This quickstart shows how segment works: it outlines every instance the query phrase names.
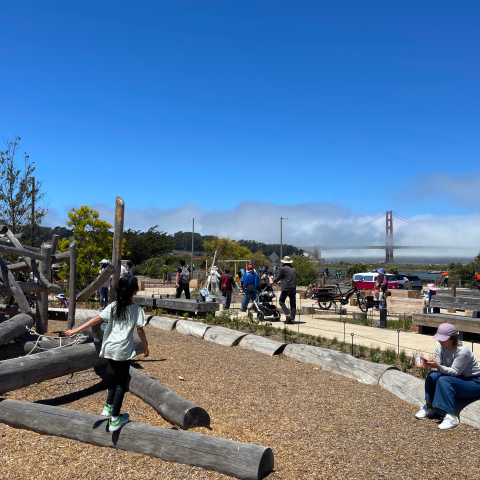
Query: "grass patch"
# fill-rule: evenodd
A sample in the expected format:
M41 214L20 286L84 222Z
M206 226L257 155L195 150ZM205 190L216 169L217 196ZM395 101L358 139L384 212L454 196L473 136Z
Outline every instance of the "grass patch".
M396 361L397 357L397 355L394 348L392 347L388 347L383 353L383 359L386 364L391 365Z

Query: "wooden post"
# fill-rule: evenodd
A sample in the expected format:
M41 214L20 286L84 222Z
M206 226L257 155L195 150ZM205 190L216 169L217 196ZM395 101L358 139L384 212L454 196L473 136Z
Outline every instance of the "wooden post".
M72 329L75 323L76 301L76 263L77 255L76 242L75 240L69 245L70 261L69 284L69 307L67 329Z
M457 285L453 284L451 286L451 295L454 297L456 297L456 286Z
M325 286L325 275L322 275L322 286Z
M0 256L0 264L1 278L4 285L6 289L9 294L14 296L19 306L22 313L30 313L31 311L29 304L25 296L22 291L20 286L15 279L12 273L8 268L4 261Z
M112 264L116 269L116 270L112 277L110 293L110 302L116 301L116 295L115 288L120 277L121 270L122 248L124 217L124 202L121 197L117 196L115 202L115 215L114 232L113 245Z
M413 283L414 282L410 281L408 283L408 290L412 290L413 288Z
M32 177L32 190L31 194L32 196L31 201L32 199L31 206L31 243L30 241L31 246L34 246L34 230L35 210L35 177Z
M164 272L162 276L163 280L163 287L165 287L165 276Z
M42 334L46 333L48 330L48 292L37 293L36 318L36 329L37 333ZM45 258L45 260L40 262L39 267L39 272L46 278L50 278L52 247L51 243L43 243L41 249L42 254Z

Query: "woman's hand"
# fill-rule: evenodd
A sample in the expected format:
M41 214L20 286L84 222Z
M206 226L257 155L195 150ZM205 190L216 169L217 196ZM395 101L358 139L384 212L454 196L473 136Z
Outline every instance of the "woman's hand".
M441 367L435 360L431 360L426 362L427 368L434 368L440 371Z
M148 345L144 350L144 357L148 357L149 355L149 350Z

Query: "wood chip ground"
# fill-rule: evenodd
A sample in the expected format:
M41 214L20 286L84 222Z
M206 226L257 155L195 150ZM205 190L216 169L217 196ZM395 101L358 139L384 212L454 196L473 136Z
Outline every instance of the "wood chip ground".
M275 470L268 479L390 479L476 479L480 477L479 470L480 431L463 425L454 432L441 432L433 420L418 421L413 417L417 409L378 387L372 387L281 356L273 357L235 347L225 347L174 332L168 333L147 327L151 358L136 357L135 364L142 371L208 411L212 420L211 429L199 428L193 430L204 434L272 447L275 457ZM67 439L41 435L0 424L0 453L2 460L0 478L17 479L222 479L231 478L214 472L166 462L139 454L98 447ZM7 398L49 404L96 414L101 412L106 396L106 382L101 380L93 370L83 372L34 385L3 395ZM133 420L167 428L172 428L153 409L131 394L126 394L123 411L128 412ZM50 321L51 332L64 329L66 323Z

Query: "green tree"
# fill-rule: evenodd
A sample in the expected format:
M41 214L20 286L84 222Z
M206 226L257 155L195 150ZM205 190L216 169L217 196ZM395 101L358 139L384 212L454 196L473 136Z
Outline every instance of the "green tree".
M347 268L347 275L353 276L354 274L367 271L367 265L364 263L358 262L354 262L356 263L350 264Z
M296 272L297 285L302 286L306 286L311 284L315 282L317 278L317 270L315 264L312 260L311 255L307 256L294 254L290 257L293 261L293 267L295 268Z
M35 171L34 162L30 161L29 155L24 151L23 155L22 166L17 162L20 138L16 136L14 140L4 139L5 150L0 151L0 220L10 228L13 233L20 233L30 228L31 223L40 224L47 212L46 208L41 206L40 203L46 194L40 192L42 182L36 181L33 188L33 175ZM34 203L34 210L32 219L32 200Z
M395 274L395 275L399 273L399 271L398 267L391 264L386 264L385 267L386 272L390 274Z
M99 262L104 258L108 259L112 258L113 238L110 230L113 226L99 218L99 212L94 210L87 206L82 206L79 210L72 208L68 215L69 219L66 224L73 229L73 238L77 243L77 265L76 269L77 277L77 289L80 291L90 284L97 276L99 272ZM71 238L59 241L59 248L61 252L68 251ZM69 276L69 265L65 264L59 270L59 276L67 280Z
M450 275L455 275L460 277L464 281L469 281L473 279L474 275L478 270L476 270L475 262L471 262L464 265L460 263L455 264L454 267L449 270Z
M175 240L165 232L163 232L156 230L158 225L152 227L146 232L137 231L130 229L124 231L125 249L129 258L133 263L134 265L138 265L150 258L156 257L172 251L175 245Z

